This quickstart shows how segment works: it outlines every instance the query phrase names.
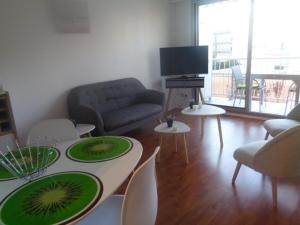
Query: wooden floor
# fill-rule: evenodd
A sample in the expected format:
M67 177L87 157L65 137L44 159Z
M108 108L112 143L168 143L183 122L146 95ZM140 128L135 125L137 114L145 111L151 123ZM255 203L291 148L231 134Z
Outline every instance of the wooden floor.
M222 123L224 143L224 147L220 150L217 122L216 118L206 118L204 128L204 134L200 134L200 118L184 116L177 112L176 120L183 121L191 127L191 131L187 136L190 163L186 167L182 142L179 138L179 151L175 154L175 146L172 136L166 137L162 147L161 162L157 164L159 207L157 221L157 225L293 225L300 224L300 179L280 180L278 188L278 203L279 207L277 211L272 210L272 203L271 184L269 178L262 175L246 167L242 166L234 188L231 184L231 180L236 164L232 156L235 149L241 145L249 142L264 139L265 133L260 120L239 118L227 116L222 116ZM153 131L154 125L126 134L139 140L143 144L144 150L141 162L150 156L158 142L158 138ZM125 184L119 192L125 190Z

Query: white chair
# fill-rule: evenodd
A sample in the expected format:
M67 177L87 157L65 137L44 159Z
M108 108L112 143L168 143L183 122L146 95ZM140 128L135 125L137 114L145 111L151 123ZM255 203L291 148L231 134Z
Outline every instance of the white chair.
M284 119L274 119L266 120L264 123L264 128L265 128L267 132L265 138L265 140L267 140L270 134L273 138L274 137L283 131L296 126L299 125L300 125L300 104L298 104L292 109Z
M124 196L120 195L114 195L110 197L101 205L79 223L79 225L154 225L156 220L157 210L158 204L157 187L155 167L155 159L161 147L157 147L151 157L145 162L134 172L132 177L129 182Z
M34 144L43 145L51 145L60 142L79 139L79 136L77 130L76 130L74 125L70 120L66 119L49 119L40 122L33 127L29 132L29 134L27 140L27 144L30 145Z
M248 144L237 149L234 153L234 157L238 162L232 180L232 184L234 184L241 166L242 164L247 166L263 174L271 177L272 183L273 207L276 208L277 206L277 178L284 178L300 176L300 125L289 129L281 133L274 138L269 141L261 141Z
M16 140L14 135L3 135L5 136L0 136L0 152L4 153L7 152L8 148L12 149L16 149L17 147Z

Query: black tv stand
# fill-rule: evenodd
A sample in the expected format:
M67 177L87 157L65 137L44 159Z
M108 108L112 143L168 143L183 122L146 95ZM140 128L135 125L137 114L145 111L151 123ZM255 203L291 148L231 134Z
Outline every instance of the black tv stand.
M191 88L195 89L195 95L196 99L195 99L198 104L199 100L199 93L200 95L201 102L204 102L204 99L201 90L201 88L204 88L204 77L189 77L185 76L183 77L171 78L167 78L165 83L166 87L166 88L170 89L169 92L166 105L165 114L168 112L170 100L172 93L173 89L178 88Z

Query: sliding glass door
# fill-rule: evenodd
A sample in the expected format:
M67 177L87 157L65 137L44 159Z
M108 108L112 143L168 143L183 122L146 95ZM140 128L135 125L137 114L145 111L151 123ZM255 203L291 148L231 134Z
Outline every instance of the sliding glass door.
M224 1L211 4L199 5L198 8L198 21L199 32L197 40L199 45L209 45L209 73L206 78L205 89L205 98L208 103L221 105L245 108L245 86L246 81L244 75L246 70L247 60L246 62L247 54L248 32L249 17L250 9L249 11L250 2L243 0L234 0L230 1ZM241 75L239 72L233 76L231 67L239 65L241 71Z
M300 38L300 34L297 30L300 19L299 9L300 5L299 0L255 0L254 10L252 54L251 79L255 81L260 85L259 98L252 98L250 105L251 111L256 112L279 114L287 114L299 99L300 65L300 46L299 42Z
M285 114L299 101L300 71L300 60L299 55L300 46L298 43L300 39L300 32L296 32L297 26L297 22L300 21L300 15L298 11L300 3L296 0L240 0L206 1L199 0L196 6L196 37L198 45L209 45L209 73L206 78L205 89L205 98L208 103L212 104L242 108L247 111L275 114Z

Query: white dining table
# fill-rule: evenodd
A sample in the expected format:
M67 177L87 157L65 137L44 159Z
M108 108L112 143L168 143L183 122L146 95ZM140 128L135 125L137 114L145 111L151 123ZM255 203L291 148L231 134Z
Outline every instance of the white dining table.
M133 143L132 149L126 154L112 160L93 163L86 163L73 161L66 156L66 151L71 145L83 139L80 139L59 143L55 146L60 152L60 156L58 160L53 164L49 167L44 175L48 175L61 172L72 171L78 171L91 173L100 179L103 185L103 189L102 196L94 207L88 212L84 215L72 222L71 224L75 224L82 219L94 209L98 207L103 202L119 188L121 184L125 181L137 165L142 155L143 148L140 142L132 138L128 138ZM25 181L18 179L6 181L0 181L0 202L8 195L16 189L26 183Z

